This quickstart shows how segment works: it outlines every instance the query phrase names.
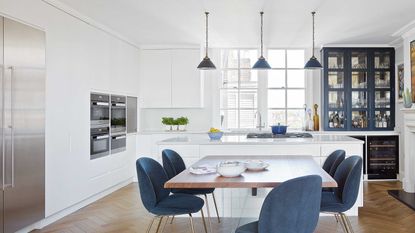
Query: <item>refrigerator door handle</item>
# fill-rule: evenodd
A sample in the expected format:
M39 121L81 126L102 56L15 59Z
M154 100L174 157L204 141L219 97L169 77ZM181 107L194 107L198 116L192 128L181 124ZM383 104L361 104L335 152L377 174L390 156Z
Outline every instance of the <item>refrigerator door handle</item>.
M1 67L1 81L2 95L1 112L2 120L1 125L2 127L1 138L2 136L1 141L2 149L1 153L2 167L2 176L1 189L4 190L5 190L5 132L4 134L5 114L4 108L5 100L5 89L4 84L5 86L4 78L4 74L5 70L3 64Z

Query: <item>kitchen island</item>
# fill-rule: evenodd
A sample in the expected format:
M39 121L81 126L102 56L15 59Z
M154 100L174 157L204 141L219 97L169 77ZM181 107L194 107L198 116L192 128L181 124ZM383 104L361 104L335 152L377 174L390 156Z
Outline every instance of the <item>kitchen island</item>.
M220 140L213 141L206 136L191 137L187 136L183 137L173 137L158 142L159 156L158 160L161 161L161 151L165 149L172 149L179 153L183 158L187 166L190 166L201 158L208 156L250 156L253 160L257 156L306 155L311 156L317 164L322 165L329 154L335 150L342 149L346 151L346 156L357 155L362 157L363 153L363 141L358 140L347 136L337 135L322 135L314 134L312 138L247 138L246 135L235 135L225 136ZM258 217L263 200L270 190L269 188L258 189L257 196L251 196L251 189L227 188L216 189L215 194L217 195L218 205L221 216L228 217ZM363 194L362 181L358 199L355 205L347 214L351 216L358 216L358 207L363 205Z

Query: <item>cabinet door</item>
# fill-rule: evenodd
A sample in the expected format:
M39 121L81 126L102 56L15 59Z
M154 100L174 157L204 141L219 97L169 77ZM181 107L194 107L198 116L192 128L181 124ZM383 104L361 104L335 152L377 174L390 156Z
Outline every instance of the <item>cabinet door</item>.
M198 108L203 107L203 101L202 97L203 91L203 81L202 83L200 72L197 68L200 61L200 49L178 49L176 50L172 50L172 107L177 108Z
M143 108L167 108L171 107L171 98L172 100L171 91L171 52L168 50L142 50L141 55L141 67L140 88L141 104Z

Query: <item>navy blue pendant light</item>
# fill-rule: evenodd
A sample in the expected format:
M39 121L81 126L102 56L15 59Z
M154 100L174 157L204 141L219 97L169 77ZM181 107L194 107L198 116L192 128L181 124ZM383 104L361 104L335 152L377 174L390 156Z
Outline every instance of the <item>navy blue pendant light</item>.
M312 42L313 40L312 49L312 56L309 61L305 64L304 69L321 69L322 67L321 63L320 63L314 55L315 40L314 36L315 34L314 30L315 25L314 21L315 13L317 12L312 12L312 26L313 24L312 31Z
M198 66L197 68L203 70L213 70L217 68L215 66L208 56L208 18L209 12L205 12L206 20L206 51L205 56Z
M252 68L253 69L271 69L270 65L268 63L264 57L263 54L263 16L264 12L260 12L261 20L261 56L259 57L257 62L256 62Z

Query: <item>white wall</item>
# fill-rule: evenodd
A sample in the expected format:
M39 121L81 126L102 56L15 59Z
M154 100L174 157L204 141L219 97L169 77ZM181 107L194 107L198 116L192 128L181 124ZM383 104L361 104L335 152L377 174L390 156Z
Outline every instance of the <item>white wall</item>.
M137 48L101 30L95 28L39 0L0 0L0 14L34 25L46 31L46 47L47 67L46 90L46 217L51 215L121 182L130 179L133 175L133 162L135 151L135 139L129 138L127 143L128 151L99 159L89 161L89 94L91 90L132 95L137 97L139 52Z

